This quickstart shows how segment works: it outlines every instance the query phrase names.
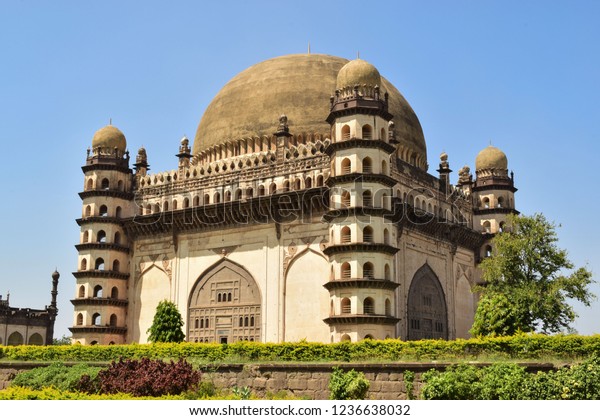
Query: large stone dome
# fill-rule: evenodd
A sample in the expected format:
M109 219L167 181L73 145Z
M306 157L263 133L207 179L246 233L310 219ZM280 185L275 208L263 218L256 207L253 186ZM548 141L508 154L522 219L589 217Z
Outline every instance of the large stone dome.
M126 148L126 139L123 133L117 128L111 125L108 125L96 131L93 137L92 142L92 148L97 148L97 147L113 149L116 148L121 152L125 152Z
M508 161L506 155L498 148L490 145L481 151L480 151L476 158L476 171L479 170L495 169L502 170L507 170L508 166Z
M334 56L315 54L298 54L278 57L257 64L241 72L225 85L208 106L199 124L194 141L192 153L196 155L210 147L238 139L265 135L269 136L276 131L280 114L287 114L290 134L318 134L328 138L330 134L330 126L325 120L329 114L330 98L335 92L338 74L348 60ZM426 146L421 126L417 117L407 101L393 85L382 77L382 92L389 93L389 111L394 117L396 138L403 147L426 159ZM350 79L354 71L362 71L371 64L355 63L348 75L343 77Z

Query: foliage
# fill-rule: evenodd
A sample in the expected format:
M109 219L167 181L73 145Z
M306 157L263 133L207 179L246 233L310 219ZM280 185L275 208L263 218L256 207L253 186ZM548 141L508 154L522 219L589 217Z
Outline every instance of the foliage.
M17 374L11 384L11 386L19 386L37 390L49 387L53 387L62 391L75 391L82 375L91 378L95 378L100 370L100 367L91 367L85 364L79 364L69 367L59 362L55 362L48 366L36 368Z
M50 387L37 390L30 389L32 388L12 386L4 390L0 390L0 400L128 400L169 399L186 399L180 395L172 396L150 397L137 397L127 394L120 393L107 395L105 394L90 394L82 392L72 391L65 391Z
M519 331L530 332L538 330L544 333L555 333L569 329L569 325L574 321L577 315L567 299L578 300L588 307L595 296L588 289L593 280L591 272L584 268L578 268L569 275L564 275L562 270L571 270L575 268L573 264L567 257L567 252L557 247L558 238L555 225L539 213L531 217L510 215L508 222L509 228L495 236L492 242L494 253L480 264L486 285L482 290L482 303L478 306L474 325L471 331L472 335L509 335Z
M497 363L485 368L479 368L471 365L463 364L452 366L443 372L432 370L423 375L424 385L420 396L424 399L469 400L595 400L600 399L600 357L594 356L581 363L546 372L528 373L524 367L515 364Z
M334 367L333 371L331 375L329 385L330 395L330 399L335 400L360 400L365 399L369 388L370 384L362 372L357 372L353 369L349 371L345 372L339 367Z
M200 372L194 369L192 365L181 359L177 363L171 362L167 363L161 360L153 360L146 358L138 360L121 360L112 363L110 367L98 373L98 391L105 394L126 393L135 396L149 396L176 395L196 388L200 380ZM82 385L84 391L88 389L89 383Z
M184 341L185 335L182 330L183 324L183 319L177 307L174 303L167 300L163 300L158 304L152 325L148 330L149 335L148 340L151 342L168 342L166 343L174 342L176 343Z
M250 399L251 395L251 391L249 387L247 386L242 387L234 386L232 390L233 395L239 399L244 400Z
M198 363L231 362L266 362L359 361L399 361L477 359L487 359L491 358L540 360L545 359L579 359L589 357L596 352L600 352L600 335L586 336L568 335L519 334L511 337L480 337L471 339L402 341L398 340L366 340L354 343L346 342L329 344L317 343L278 343L238 342L225 345L213 343L167 343L94 346L71 345L67 346L0 346L0 352L4 360L37 361L76 361L81 362L92 361L96 362L146 358L157 359L181 359L194 360Z
M408 400L412 400L415 399L414 390L415 373L411 371L407 370L405 370L403 375L404 381L405 382L406 394Z
M64 335L60 338L53 338L53 345L71 345L71 337L69 337Z

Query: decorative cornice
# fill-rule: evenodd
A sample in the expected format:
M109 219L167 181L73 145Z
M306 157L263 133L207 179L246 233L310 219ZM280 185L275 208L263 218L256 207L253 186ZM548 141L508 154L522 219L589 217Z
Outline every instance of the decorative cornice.
M365 149L369 148L376 149L380 149L389 154L394 153L397 148L393 145L381 140L368 140L360 138L351 138L347 140L342 140L330 143L324 150L325 153L330 156L334 153L344 150L353 149Z
M87 270L85 271L81 271L73 272L74 277L78 279L85 278L109 278L113 279L126 280L130 277L130 273L124 273L111 270Z
M68 329L73 333L89 333L110 334L125 334L127 331L127 327L107 326L73 326Z
M96 190L90 190L84 191L79 193L80 198L83 199L91 197L109 197L120 198L126 200L133 200L135 193L116 190L106 190L98 189Z
M374 289L395 290L400 284L393 282L389 280L381 279L363 278L358 279L343 279L330 281L322 285L329 291L333 290L350 288L361 289Z
M473 214L476 215L482 215L503 214L513 214L517 215L521 213L517 211L518 210L503 207L501 208L495 207L497 208L474 208L473 210Z
M390 255L395 255L399 250L399 249L387 244L377 243L350 243L346 244L336 244L327 246L323 251L325 255L329 256L340 253L359 252L375 252L384 253Z
M98 306L111 306L124 307L128 305L128 301L124 299L115 299L108 297L110 298L80 298L72 299L71 302L74 306L83 306L87 305Z
M391 188L398 182L389 176L383 174L363 173L351 173L342 175L329 177L325 182L327 186L331 187L337 184L350 183L364 183L368 182L379 183Z
M129 247L113 243L95 242L91 242L85 243L75 245L75 247L78 251L93 250L112 250L125 253L129 253Z
M124 219L114 217L102 216L90 216L87 217L76 219L77 225L81 226L94 223L105 223L112 224L121 225Z
M348 325L369 324L374 324L395 325L400 319L395 317L382 315L350 314L346 315L339 315L331 316L323 320L323 321L329 325L337 325L344 324Z

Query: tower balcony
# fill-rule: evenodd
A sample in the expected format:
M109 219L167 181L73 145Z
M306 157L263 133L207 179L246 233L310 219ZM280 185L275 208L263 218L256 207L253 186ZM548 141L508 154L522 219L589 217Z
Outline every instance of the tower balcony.
M396 254L399 250L399 249L388 244L380 243L356 242L354 243L346 243L330 245L324 248L323 253L328 256L343 253L368 252L383 253L391 256Z

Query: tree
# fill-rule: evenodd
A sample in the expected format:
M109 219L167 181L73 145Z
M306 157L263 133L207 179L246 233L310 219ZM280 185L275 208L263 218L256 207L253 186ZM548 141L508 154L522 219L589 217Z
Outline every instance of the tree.
M480 289L481 296L471 334L476 335L511 335L519 331L526 332L539 331L543 333L555 333L569 329L571 324L577 316L568 299L577 300L588 306L595 297L588 289L590 284L594 282L591 272L585 268L577 268L570 274L565 274L565 270L574 270L574 265L567 257L567 252L557 246L558 239L555 225L539 213L530 217L510 215L508 221L509 228L498 234L492 240L493 253L480 264L485 285Z
M183 322L182 317L176 305L168 300L163 300L158 304L152 325L147 331L149 334L148 340L151 342L183 342L185 335L182 330Z

